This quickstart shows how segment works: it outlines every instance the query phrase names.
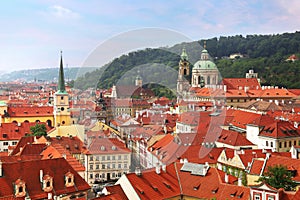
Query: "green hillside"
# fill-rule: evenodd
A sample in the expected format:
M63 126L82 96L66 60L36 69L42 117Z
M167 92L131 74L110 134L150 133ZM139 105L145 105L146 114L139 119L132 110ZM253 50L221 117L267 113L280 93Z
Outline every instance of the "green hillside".
M258 73L263 85L275 85L290 88L300 88L300 79L298 75L300 71L300 61L294 63L285 61L291 54L295 54L300 57L300 31L293 33L288 33L272 35L252 35L242 36L242 35L214 38L206 40L207 45L207 49L219 68L222 77L244 77L246 72L250 69L254 69ZM90 87L108 88L122 79L122 84L133 84L134 78L138 75L138 70L144 73L143 79L156 80L168 79L166 85L171 84L172 88L178 77L172 73L169 75L155 74L155 71L145 72L142 66L146 63L146 66L154 66L161 65L171 67L177 71L179 58L182 48L186 48L191 64L200 58L202 48L199 44L203 44L203 40L194 42L178 44L170 48L150 49L141 50L133 52L115 59L104 67L92 72L86 73L84 76L77 79L74 84L77 87L83 89ZM229 61L228 56L234 53L241 53L247 57Z

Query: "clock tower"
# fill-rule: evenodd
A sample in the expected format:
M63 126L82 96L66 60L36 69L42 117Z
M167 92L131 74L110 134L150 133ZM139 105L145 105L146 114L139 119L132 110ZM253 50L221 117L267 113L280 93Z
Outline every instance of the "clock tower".
M60 65L59 72L58 85L58 89L56 93L54 95L54 123L55 127L67 125L69 125L71 124L71 120L69 102L69 95L66 90L65 87L64 73L63 66L62 51L61 53Z

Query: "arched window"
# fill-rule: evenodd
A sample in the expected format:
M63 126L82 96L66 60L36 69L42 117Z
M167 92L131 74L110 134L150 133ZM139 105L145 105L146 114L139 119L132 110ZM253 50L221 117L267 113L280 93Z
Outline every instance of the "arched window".
M210 76L207 76L207 83L208 85L211 84L210 80Z
M187 75L187 69L184 69L183 74L183 75Z
M52 127L52 122L49 118L46 122L49 127Z

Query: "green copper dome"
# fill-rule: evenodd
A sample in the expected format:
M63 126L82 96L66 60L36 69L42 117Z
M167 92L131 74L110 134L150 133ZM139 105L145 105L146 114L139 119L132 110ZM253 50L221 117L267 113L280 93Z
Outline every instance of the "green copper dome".
M194 64L193 70L194 69L203 69L207 70L212 69L217 69L217 67L215 63L209 60L200 60L198 61Z
M207 50L205 49L203 49L201 55L201 59L197 61L194 65L193 69L201 69L206 70L217 69L217 67L215 63L209 59L209 55Z

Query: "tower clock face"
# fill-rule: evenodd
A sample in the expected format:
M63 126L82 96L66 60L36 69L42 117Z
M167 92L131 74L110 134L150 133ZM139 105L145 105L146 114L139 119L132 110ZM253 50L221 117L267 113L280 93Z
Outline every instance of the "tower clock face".
M61 111L64 111L64 107L61 107Z

